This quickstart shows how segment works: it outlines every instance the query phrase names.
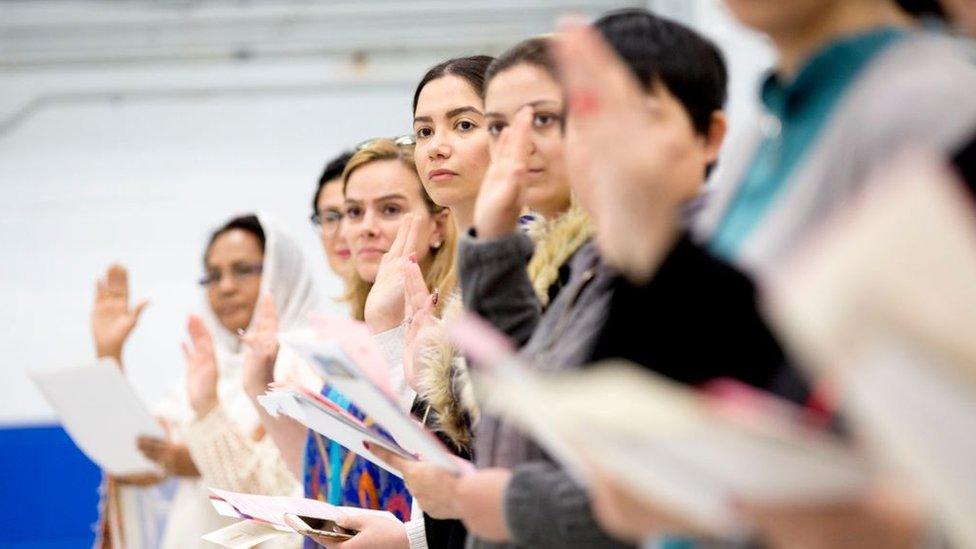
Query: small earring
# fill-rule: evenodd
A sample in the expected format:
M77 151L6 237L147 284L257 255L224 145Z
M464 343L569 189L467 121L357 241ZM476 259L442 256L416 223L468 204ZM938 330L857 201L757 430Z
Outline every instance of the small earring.
M439 241L437 242L436 242L431 246L435 249L440 249L443 244L443 241Z

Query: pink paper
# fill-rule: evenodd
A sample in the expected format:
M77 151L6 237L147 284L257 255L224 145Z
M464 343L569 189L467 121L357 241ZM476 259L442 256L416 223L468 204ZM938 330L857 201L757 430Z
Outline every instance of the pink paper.
M291 513L304 516L334 520L342 514L337 507L321 501L316 500L283 496L262 496L232 492L211 488L211 492L231 505L240 513L248 518L282 526L287 526L283 519L284 513Z

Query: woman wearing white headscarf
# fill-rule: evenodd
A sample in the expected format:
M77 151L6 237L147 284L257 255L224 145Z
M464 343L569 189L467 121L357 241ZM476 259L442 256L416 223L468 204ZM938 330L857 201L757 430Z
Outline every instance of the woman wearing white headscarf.
M141 450L175 478L175 493L167 506L166 488L111 487L109 500L107 540L114 546L180 548L208 545L199 537L228 523L210 507L207 487L276 495L300 494L301 486L283 464L275 445L263 433L257 413L242 388L242 366L248 355L237 334L250 328L261 294L274 297L263 301L277 310L280 331L300 329L319 302L310 271L296 242L279 230L267 215L235 217L215 232L208 243L204 258L206 274L201 281L206 290L208 304L202 317L191 316L188 323L192 344L183 346L189 364L185 382L155 410L157 416L171 427L169 440L143 438L138 442ZM99 328L100 303L97 298L93 325L100 356L105 345L98 345L106 330ZM312 373L292 370L275 372L278 378L303 382ZM134 324L138 313L128 313L129 324L122 341ZM285 537L278 544L298 543ZM125 327L126 323L117 318L116 324ZM165 513L165 524L157 519Z

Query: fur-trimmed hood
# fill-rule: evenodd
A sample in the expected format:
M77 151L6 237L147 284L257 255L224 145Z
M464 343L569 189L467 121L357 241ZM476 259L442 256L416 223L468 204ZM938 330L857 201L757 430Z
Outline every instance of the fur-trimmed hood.
M446 332L446 325L461 315L463 307L460 291L454 291L444 306L441 319L422 332L418 355L415 360L419 366L417 376L418 395L427 402L433 414L428 416L428 426L444 434L460 450L469 450L472 437L471 427L478 421L479 412L465 359L450 342ZM539 219L529 222L525 229L537 246L526 269L541 306L547 306L550 298L549 287L558 280L560 268L592 237L594 231L590 219L575 201L566 213L552 220Z

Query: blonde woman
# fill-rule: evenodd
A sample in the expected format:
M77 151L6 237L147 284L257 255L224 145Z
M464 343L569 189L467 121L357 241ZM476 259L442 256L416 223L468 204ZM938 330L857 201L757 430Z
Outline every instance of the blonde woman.
M413 146L409 139L376 139L359 146L343 170L344 204L341 232L349 248L355 270L347 295L353 317L365 320L388 359L391 385L396 388L402 409L409 413L416 395L405 382L402 365L404 326L404 271L411 270L429 287L445 294L452 292L456 281L453 269L456 231L448 210L432 202L419 180L413 158ZM369 547L366 535L406 547L426 547L423 519L410 521L412 500L402 480L288 418L271 418L256 404L256 397L264 393L280 363L299 360L276 344L274 318L265 318L249 331L244 341L264 355L245 374L245 387L292 472L305 483L305 497L323 500L333 504L387 510L406 522L406 526L381 518L374 524L367 522L352 527L365 533L353 543ZM326 384L321 393L362 418L362 413Z

